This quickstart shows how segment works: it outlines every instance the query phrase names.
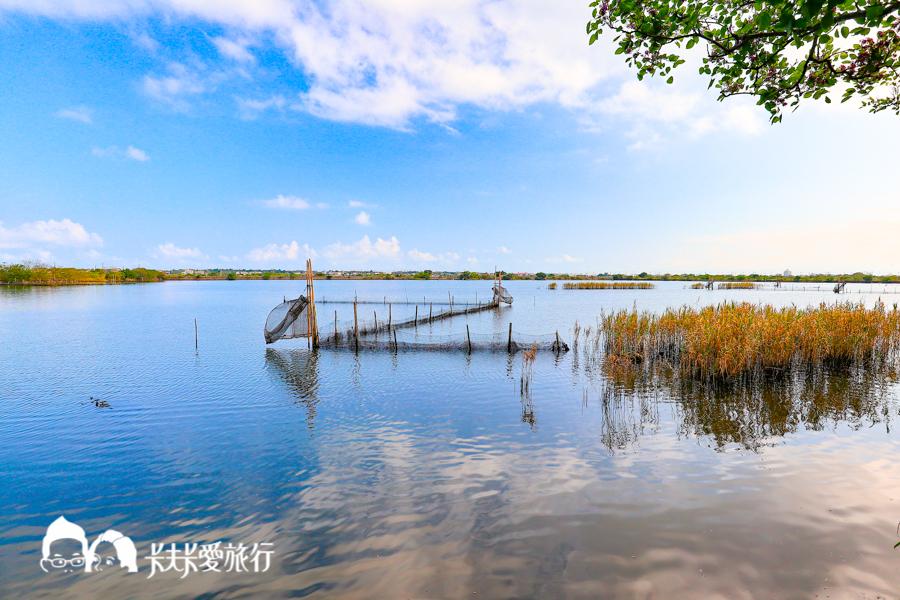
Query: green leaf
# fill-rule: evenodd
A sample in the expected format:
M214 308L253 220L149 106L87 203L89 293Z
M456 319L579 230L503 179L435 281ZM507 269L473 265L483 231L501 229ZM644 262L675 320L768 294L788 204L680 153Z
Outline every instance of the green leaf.
M671 76L666 80L667 84L672 84L674 80L674 78L675 77Z
M884 12L884 6L877 4L871 4L866 7L865 14L866 12L866 18L871 21L879 18Z

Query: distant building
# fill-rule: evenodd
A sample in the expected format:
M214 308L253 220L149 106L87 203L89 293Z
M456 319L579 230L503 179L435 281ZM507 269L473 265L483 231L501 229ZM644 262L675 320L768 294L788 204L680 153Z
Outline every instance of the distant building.
M790 269L786 269L783 274L784 277L792 277L793 275Z

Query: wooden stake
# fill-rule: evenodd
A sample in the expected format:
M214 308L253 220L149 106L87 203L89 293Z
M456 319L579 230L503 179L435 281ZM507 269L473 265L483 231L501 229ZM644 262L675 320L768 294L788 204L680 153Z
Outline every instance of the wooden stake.
M338 334L338 325L337 310L335 310L334 315L334 330L335 340L337 340Z
M355 299L353 304L354 320L354 335L355 343L358 350L358 330L357 307L357 303Z
M512 324L510 321L509 325L508 342L507 349L509 354L510 352L511 354L512 334Z
M431 303L429 306L429 322L430 324L432 320L432 316L433 306Z
M388 328L390 329L392 326L392 305L388 304L389 311Z
M415 310L415 318L414 320L416 328L417 328L418 320L418 306L416 303Z
M469 325L467 324L466 323L468 351L470 355L472 351Z
M398 349L398 347L396 335L396 330L393 330L393 336L394 348L396 352Z
M198 352L198 325L196 317L194 320L195 330L195 352Z

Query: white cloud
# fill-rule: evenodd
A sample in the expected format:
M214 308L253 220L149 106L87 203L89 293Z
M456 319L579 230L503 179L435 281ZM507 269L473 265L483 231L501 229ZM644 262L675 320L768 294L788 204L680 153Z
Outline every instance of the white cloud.
M49 244L58 246L73 247L89 247L102 246L103 241L99 234L88 232L84 226L67 218L60 220L43 220L28 222L12 228L6 228L0 221L0 248L25 248L35 245Z
M310 257L314 257L318 254L307 244L300 245L296 240L286 244L280 244L272 243L262 247L251 250L247 255L248 259L255 262L266 263L270 263L280 261L296 261L302 258Z
M123 149L117 146L99 147L95 146L90 150L93 156L101 158L112 158L133 160L139 162L146 162L150 160L149 154L145 151L136 147L130 145Z
M245 119L255 119L262 113L271 110L283 110L288 104L287 99L282 95L278 94L265 99L236 98L236 100L241 117Z
M208 257L198 248L187 248L179 247L170 242L164 244L160 244L157 248L158 253L164 257L175 259L203 259Z
M211 39L220 54L232 60L242 63L255 63L256 60L254 56L247 48L247 42L243 40L233 40L221 37Z
M408 129L419 118L448 127L464 106L503 112L548 103L575 110L587 127L605 129L624 120L634 149L649 148L674 132L694 137L717 131L755 134L766 115L760 110L741 104L739 109L721 108L697 77L691 85L664 86L660 81L637 83L606 37L590 48L583 29L591 14L587 2L556 3L550 10L545 0L334 0L322 3L275 0L212 2L204 0L0 0L7 10L66 19L142 22L152 15L179 22L210 24L228 34L208 38L221 58L204 58L190 52L142 78L143 92L177 110L188 110L191 98L218 91L227 82L253 81L256 99L234 92L241 117L252 118L267 110L298 110L332 120ZM302 76L303 83L290 90L284 82L294 77L274 78L257 65L251 47L282 53ZM261 87L276 78L278 88L268 93ZM679 77L690 73L691 62L679 70Z
M56 112L55 116L59 118L71 120L87 124L92 124L93 120L92 110L89 107L81 105L62 109Z
M262 201L263 205L271 208L287 210L306 210L313 207L312 203L306 199L296 196L278 194L275 198ZM321 209L327 208L327 203L316 203L315 207Z
M371 219L370 214L365 211L360 211L354 218L354 220L358 225L367 226L371 225Z
M202 74L180 63L175 62L168 65L166 75L147 75L143 78L141 86L145 94L154 99L167 105L176 110L187 110L189 106L186 98L201 94L209 90L210 86L203 78Z
M349 208L376 208L377 206L376 204L365 202L358 200L351 200L347 203Z
M438 4L424 0L337 0L322 4L309 2L299 5L287 0L262 0L254 2L206 2L194 0L82 0L33 2L2 0L11 10L53 17L119 21L163 14L168 19L187 21L197 19L227 28L231 35L210 39L222 56L245 65L253 64L246 40L266 35L304 74L309 87L297 91L295 107L329 119L405 128L412 119L420 117L443 124L454 119L461 104L506 111L541 102L557 102L566 106L581 106L590 101L594 88L611 74L622 70L620 59L600 49L587 47L583 26L590 14L587 4L563 3L549 10L542 0L442 0ZM146 94L182 109L186 97L208 91L212 86L198 69L176 62L169 65L165 74L146 75L142 84Z
M345 244L338 242L330 245L325 249L324 254L328 258L336 260L347 259L355 261L364 261L368 259L395 259L401 257L400 241L394 236L388 239L377 238L375 242L371 241L368 235L364 235L360 240L349 244Z
M129 158L136 161L141 162L147 162L150 158L146 151L129 145L125 151L125 155Z
M511 251L508 247L504 246L500 246L496 249L498 253L506 255L511 253Z
M628 149L637 151L653 148L663 143L667 136L679 135L694 139L716 131L753 135L761 132L765 117L759 110L736 99L727 104L714 103L700 91L685 91L685 87L668 85L658 82L627 80L620 85L616 94L599 101L586 109L585 122L589 129L604 129L611 117L625 122L627 128L626 135L631 141Z

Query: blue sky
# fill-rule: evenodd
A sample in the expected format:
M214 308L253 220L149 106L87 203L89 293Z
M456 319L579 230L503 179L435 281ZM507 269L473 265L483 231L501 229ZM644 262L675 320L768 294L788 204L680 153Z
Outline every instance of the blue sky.
M215 266L299 268L310 255L318 268L540 270L561 272L844 271L900 272L900 219L896 175L900 146L900 119L890 114L872 115L848 105L807 104L776 127L768 124L764 111L741 99L718 103L690 62L679 70L675 85L636 80L606 43L586 47L587 3L382 0L336 2L164 0L0 1L0 261L36 260L63 265L142 265L167 268Z

